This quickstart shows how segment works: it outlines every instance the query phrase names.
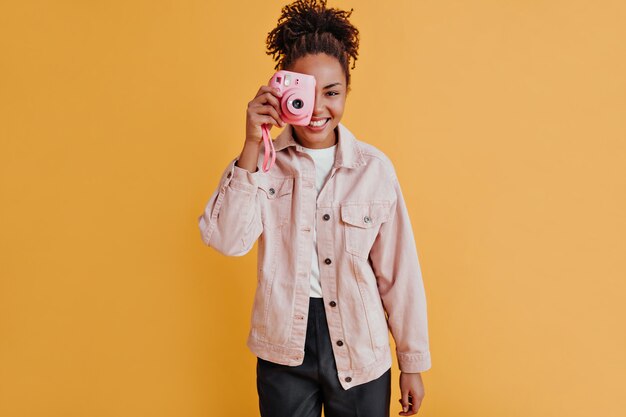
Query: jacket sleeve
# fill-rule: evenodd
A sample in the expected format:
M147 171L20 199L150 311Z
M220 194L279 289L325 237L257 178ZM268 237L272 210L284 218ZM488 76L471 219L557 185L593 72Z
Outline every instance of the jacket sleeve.
M421 372L431 368L427 322L427 313L425 293L417 251L411 224L398 179L394 174L392 181L396 199L392 205L389 220L382 224L377 237L370 251L370 262L376 276L379 293L388 316L388 324L396 345L396 353L400 370L409 373Z
M263 174L258 168L254 173L235 165L238 157L231 161L223 173L218 186L210 198L204 210L203 214L198 217L198 222L202 240L207 245L228 256L242 256L250 251L263 229L257 192L259 176Z

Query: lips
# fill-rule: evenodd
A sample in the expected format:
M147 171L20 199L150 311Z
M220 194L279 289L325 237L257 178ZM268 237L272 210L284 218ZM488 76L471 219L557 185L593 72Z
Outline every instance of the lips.
M312 118L310 124L306 127L309 129L313 131L320 131L324 129L329 122L331 118Z

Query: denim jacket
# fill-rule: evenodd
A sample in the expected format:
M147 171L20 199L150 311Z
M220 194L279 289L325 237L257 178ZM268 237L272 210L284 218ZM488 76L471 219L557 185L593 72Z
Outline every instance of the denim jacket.
M261 171L264 150L262 145L256 172L251 172L235 165L238 157L229 163L198 222L203 242L226 256L242 256L249 252L258 238L258 262L256 286L247 345L261 359L295 367L303 362L310 288L311 256L313 249L312 227L316 226L322 292L339 381L344 389L376 379L392 366L389 329L394 339L400 371L411 373L425 371L431 367L427 326L426 297L412 227L395 170L387 156L374 146L359 140L340 122L335 163L318 197L315 186L315 168L313 160L293 138L291 125L287 125L274 141L276 160L269 172Z

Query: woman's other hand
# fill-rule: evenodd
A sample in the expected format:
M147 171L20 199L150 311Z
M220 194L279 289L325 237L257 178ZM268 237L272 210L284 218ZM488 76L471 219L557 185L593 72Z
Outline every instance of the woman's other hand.
M399 415L406 416L417 414L425 394L424 388L420 373L407 373L401 372L400 377L400 389L402 398L399 401L404 411L399 412Z

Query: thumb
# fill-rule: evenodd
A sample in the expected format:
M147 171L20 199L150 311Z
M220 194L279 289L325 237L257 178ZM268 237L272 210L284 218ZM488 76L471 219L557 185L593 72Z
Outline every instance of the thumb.
M407 412L409 408L409 390L403 390L402 392L402 396L401 403L403 410L403 412Z

